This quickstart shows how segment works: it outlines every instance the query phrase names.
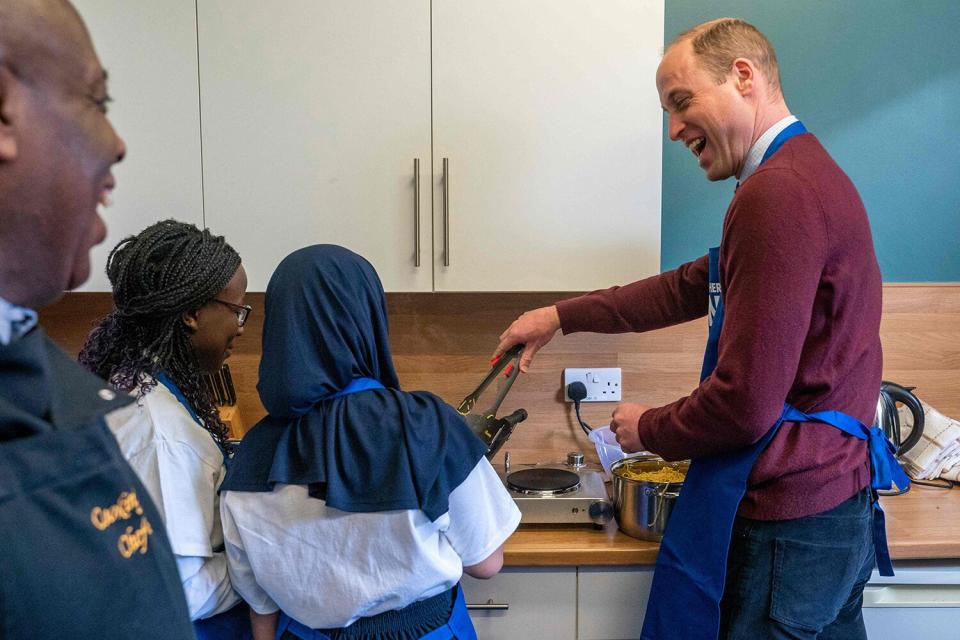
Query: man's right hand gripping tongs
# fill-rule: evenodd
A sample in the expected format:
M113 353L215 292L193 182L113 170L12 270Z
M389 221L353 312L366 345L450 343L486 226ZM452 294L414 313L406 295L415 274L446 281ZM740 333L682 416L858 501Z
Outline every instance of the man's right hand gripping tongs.
M492 458L511 435L516 425L527 418L527 412L522 408L503 418L496 418L496 413L513 383L520 373L519 360L525 345L519 344L506 351L494 364L491 370L477 388L462 400L457 409L460 414L464 416L469 426L487 446L486 458ZM485 391L503 373L504 377L498 386L496 394L491 405L482 411L475 410L475 406Z

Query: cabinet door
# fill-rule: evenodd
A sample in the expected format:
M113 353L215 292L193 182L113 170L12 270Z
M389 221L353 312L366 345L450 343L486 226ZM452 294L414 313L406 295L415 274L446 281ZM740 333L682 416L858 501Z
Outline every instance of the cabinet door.
M577 575L575 567L562 568L507 568L489 580L477 580L464 575L461 582L470 614L479 638L494 640L509 640L520 638L527 640L574 640L576 636L576 601Z
M591 567L580 567L578 575L578 640L623 640L639 638L653 575L653 566L614 569Z
M430 137L430 0L290 0L281 4L251 0L197 0L202 119L204 199L207 225L227 235L241 254L250 276L250 290L263 290L276 264L292 250L314 243L339 243L367 257L376 267L387 291L431 290ZM414 159L421 161L420 215L421 267L415 266L415 206Z
M75 0L75 4L87 25L102 64L109 72L108 90L114 101L109 107L109 118L128 147L127 158L112 169L117 181L113 206L105 210L108 238L91 253L91 277L83 291L111 291L105 272L106 257L120 239L138 232L154 222L170 217L203 226L200 153L199 101L194 0Z
M662 114L654 81L663 43L663 0L433 0L433 60L435 289L454 291L587 290L631 281L659 272ZM449 159L448 225L444 224L442 159Z

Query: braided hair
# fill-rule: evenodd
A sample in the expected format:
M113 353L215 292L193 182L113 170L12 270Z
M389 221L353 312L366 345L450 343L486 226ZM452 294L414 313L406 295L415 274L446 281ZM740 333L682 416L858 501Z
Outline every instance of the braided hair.
M109 254L106 271L112 286L114 309L92 331L79 355L80 364L123 391L129 392L137 388L140 398L156 385L156 375L163 371L181 391L207 430L221 446L227 447L228 429L220 419L217 407L209 390L202 382L202 372L182 316L185 312L196 310L216 297L232 278L241 263L240 256L223 238L190 224L166 219L152 225L136 235L123 239Z

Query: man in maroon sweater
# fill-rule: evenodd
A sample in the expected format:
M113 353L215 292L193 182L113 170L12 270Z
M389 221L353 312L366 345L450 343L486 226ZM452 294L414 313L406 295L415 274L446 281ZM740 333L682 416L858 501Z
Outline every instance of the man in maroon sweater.
M726 213L718 255L724 313L715 368L692 394L660 408L625 402L615 409L611 425L624 451L650 450L668 459L705 458L743 449L761 440L778 420L786 402L804 411L839 410L870 426L873 420L881 376L882 357L880 339L881 281L866 213L855 187L811 133L776 140L791 125L805 131L790 113L781 92L776 57L767 39L749 24L725 18L690 29L668 47L657 73L657 87L669 124L669 137L689 147L710 181L737 177L739 184ZM860 608L863 588L874 564L867 444L825 424L785 422L753 465L733 529L721 615L721 638L865 638ZM708 315L708 255L674 270L624 286L594 292L525 313L502 334L495 356L518 342L528 345L520 369L526 370L534 354L560 330L611 333L649 331Z

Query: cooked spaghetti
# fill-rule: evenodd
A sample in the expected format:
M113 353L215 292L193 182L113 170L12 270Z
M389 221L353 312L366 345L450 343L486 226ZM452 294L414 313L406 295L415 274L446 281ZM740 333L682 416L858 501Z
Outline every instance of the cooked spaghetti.
M663 467L653 470L644 470L641 466L645 463L627 463L614 470L614 473L624 478L639 481L662 483L682 483L685 478L685 473L677 469L670 467Z

